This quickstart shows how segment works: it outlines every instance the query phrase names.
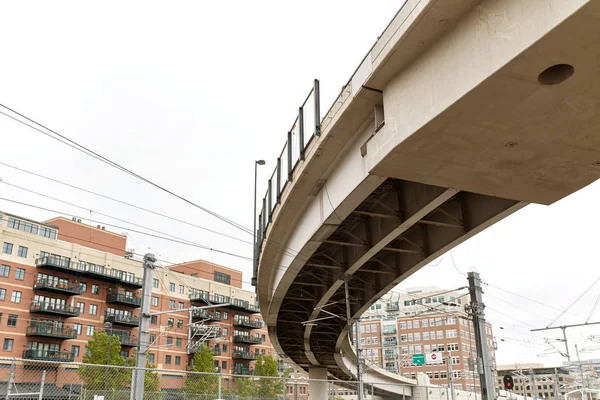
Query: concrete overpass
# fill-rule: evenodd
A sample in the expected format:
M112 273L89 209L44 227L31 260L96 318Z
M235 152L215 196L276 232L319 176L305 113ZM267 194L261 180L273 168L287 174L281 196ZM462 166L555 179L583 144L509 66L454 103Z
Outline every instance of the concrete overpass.
M324 117L319 117L318 86L310 95L316 100L314 121L306 118L313 104L306 101L289 137L263 203L258 235L259 261L256 273L259 301L275 348L318 378L326 372L342 380L351 378L347 323L328 314L346 315L344 283L349 282L351 316L355 319L391 288L445 252L530 203L551 204L600 178L600 115L598 111L600 96L600 0L408 0L383 32ZM301 322L327 317L313 325Z

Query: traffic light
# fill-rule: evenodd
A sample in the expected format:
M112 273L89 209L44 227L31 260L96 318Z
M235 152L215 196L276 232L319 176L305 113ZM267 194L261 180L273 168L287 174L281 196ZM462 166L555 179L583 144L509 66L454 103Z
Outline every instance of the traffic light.
M514 387L513 377L510 375L505 375L503 378L504 388L507 390L512 390Z

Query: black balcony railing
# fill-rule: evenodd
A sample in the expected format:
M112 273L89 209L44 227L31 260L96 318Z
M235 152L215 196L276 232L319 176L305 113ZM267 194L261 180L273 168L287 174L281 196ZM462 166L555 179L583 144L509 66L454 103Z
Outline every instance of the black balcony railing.
M398 345L396 341L384 341L383 344L384 348L385 347L397 346Z
M397 332L397 330L395 329L392 330L388 329L382 331L383 335L387 335L396 334Z
M229 305L225 307L227 308L238 311L250 313L259 313L260 311L259 307L256 305L244 300L238 299L230 299L229 304Z
M222 319L220 315L216 314L213 312L208 311L204 309L196 309L192 310L192 318L195 319L204 319L212 322L213 321L219 321Z
M252 329L259 329L263 327L263 322L261 321L252 321L244 319L238 319L234 317L233 325L234 327Z
M52 323L44 322L40 322L34 321L26 328L26 336L33 336L53 338L62 339L77 339L77 331L71 327L56 325Z
M52 361L73 362L75 357L75 353L57 351L37 350L25 350L22 355L23 359L35 360Z
M128 295L121 293L108 293L106 299L107 303L119 304L120 305L135 307L141 307L141 298L136 296Z
M234 367L233 371L231 372L235 375L243 375L248 376L253 375L253 370L248 367L242 368L244 367Z
M261 338L254 337L245 335L237 335L233 336L233 341L234 343L247 344L254 344L254 345L262 343L262 342Z
M79 316L80 312L79 308L73 306L61 305L47 303L33 302L30 306L30 313L41 313L55 315L59 315L69 317L75 317Z
M400 308L398 303L396 302L394 303L387 303L386 306L386 311L389 312L399 311Z
M139 316L132 316L117 314L111 314L105 313L105 322L110 322L116 325L138 327L139 325Z
M213 304L222 304L229 303L231 299L227 296L214 294L209 294L203 291L195 291L189 295L190 302L201 302Z
M131 332L126 330L112 329L106 329L102 331L109 335L113 335L118 337L122 347L133 347L137 346L137 337L129 333Z
M58 283L51 280L37 280L33 285L34 290L44 291L54 293L68 295L78 295L82 293L82 289L81 284L77 283Z
M36 266L39 268L45 268L57 271L75 273L80 276L85 276L107 282L119 283L126 286L138 288L142 288L142 278L136 278L133 274L99 265L82 262L74 262L64 258L53 256L47 256L36 259Z
M252 360L256 360L258 356L254 353L247 351L233 351L232 358L235 359Z

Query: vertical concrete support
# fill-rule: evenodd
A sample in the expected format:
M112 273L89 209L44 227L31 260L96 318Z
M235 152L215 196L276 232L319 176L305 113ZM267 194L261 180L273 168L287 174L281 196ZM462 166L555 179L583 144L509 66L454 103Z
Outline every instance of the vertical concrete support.
M311 400L327 400L328 398L327 373L327 369L322 367L310 367L309 370L309 395Z

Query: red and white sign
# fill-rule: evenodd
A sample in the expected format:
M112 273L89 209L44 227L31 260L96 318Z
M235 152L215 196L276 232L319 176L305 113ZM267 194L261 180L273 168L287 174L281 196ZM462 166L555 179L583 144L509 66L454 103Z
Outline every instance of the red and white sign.
M440 351L435 353L427 353L425 354L425 358L426 364L442 364L443 362L443 355Z

